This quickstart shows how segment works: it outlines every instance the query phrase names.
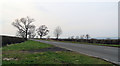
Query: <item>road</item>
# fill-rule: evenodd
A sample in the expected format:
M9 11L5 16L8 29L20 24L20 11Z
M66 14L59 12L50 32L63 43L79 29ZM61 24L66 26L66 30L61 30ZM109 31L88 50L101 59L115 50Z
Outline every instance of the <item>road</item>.
M103 46L91 45L83 44L69 43L60 42L52 41L38 40L32 39L30 40L39 41L40 42L49 44L53 45L67 49L77 52L82 53L80 54L85 54L90 56L97 57L103 59L107 61L109 61L116 64L120 64L120 62L118 62L118 49L120 48L112 47Z

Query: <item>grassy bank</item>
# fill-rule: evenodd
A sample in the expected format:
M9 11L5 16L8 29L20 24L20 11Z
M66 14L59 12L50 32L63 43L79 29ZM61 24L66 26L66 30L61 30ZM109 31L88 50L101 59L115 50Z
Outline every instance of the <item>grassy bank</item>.
M42 43L34 41L27 41L22 43L10 45L5 47L3 47L3 57L2 55L3 59L3 64L112 64L110 63L100 59L95 58L85 55L74 52L68 51L54 51L56 52L50 51L38 52L34 52L32 53L27 50L35 50L44 48L53 47L52 45ZM22 52L22 50L25 50L29 52Z
M30 41L22 42L24 43L13 44L3 47L2 51L3 50L32 50L45 48L52 47L52 45L47 44L34 41L28 40Z

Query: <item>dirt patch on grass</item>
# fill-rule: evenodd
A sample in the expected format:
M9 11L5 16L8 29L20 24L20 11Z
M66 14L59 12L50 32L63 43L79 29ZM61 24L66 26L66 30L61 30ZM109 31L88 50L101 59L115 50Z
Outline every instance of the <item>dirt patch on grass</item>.
M25 51L24 50L20 52L31 52L31 53L34 53L34 52L46 52L46 51L53 51L53 52L56 52L56 51L70 51L70 50L68 50L63 48L60 48L60 47L49 47L49 48L37 49L37 50L27 50L27 51ZM71 52L73 52L71 51Z

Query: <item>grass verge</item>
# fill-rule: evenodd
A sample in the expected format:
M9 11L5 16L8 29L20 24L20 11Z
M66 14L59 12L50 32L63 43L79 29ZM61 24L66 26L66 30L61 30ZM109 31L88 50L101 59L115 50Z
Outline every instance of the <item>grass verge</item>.
M7 54L3 55L3 58L15 58L12 60L3 60L3 64L112 64L107 62L106 62L102 60L94 58L84 55L73 52L66 52L62 51L56 52L48 52L34 53L30 54L32 53L23 53L14 51L9 54ZM16 59L18 60L15 60Z
M39 49L43 48L52 47L52 45L50 45L34 41L28 41L18 44L16 44L4 47L3 48L3 52L2 61L3 59L2 63L5 64L112 64L110 63L100 59L90 57L90 56L85 55L74 52L64 51L54 51L56 52L48 51L36 53L22 52L20 51L23 50L29 50L33 49L31 50Z
M2 48L3 52L5 50L32 50L45 48L52 47L52 45L47 44L34 41L30 40L20 43L16 44L13 44L9 45Z

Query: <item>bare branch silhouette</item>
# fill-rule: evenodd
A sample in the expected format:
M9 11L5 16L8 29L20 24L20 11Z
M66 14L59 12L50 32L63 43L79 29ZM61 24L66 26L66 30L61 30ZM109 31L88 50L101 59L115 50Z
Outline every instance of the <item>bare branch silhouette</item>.
M44 35L45 37L49 32L48 28L44 25L42 25L36 30L38 34L40 37L41 39Z
M62 33L62 31L61 27L57 26L59 27L56 27L55 31L54 29L54 34L57 40Z
M85 36L87 40L90 38L89 34L85 34L87 35Z
M35 26L31 26L29 30L28 29L28 34L29 38L34 38L36 34L35 31Z
M17 28L18 28L17 35L22 37L26 39L27 41L28 31L31 31L29 30L35 27L35 26L30 24L35 21L33 20L35 19L32 19L27 16L27 18L16 19L15 22L12 23L13 26Z

